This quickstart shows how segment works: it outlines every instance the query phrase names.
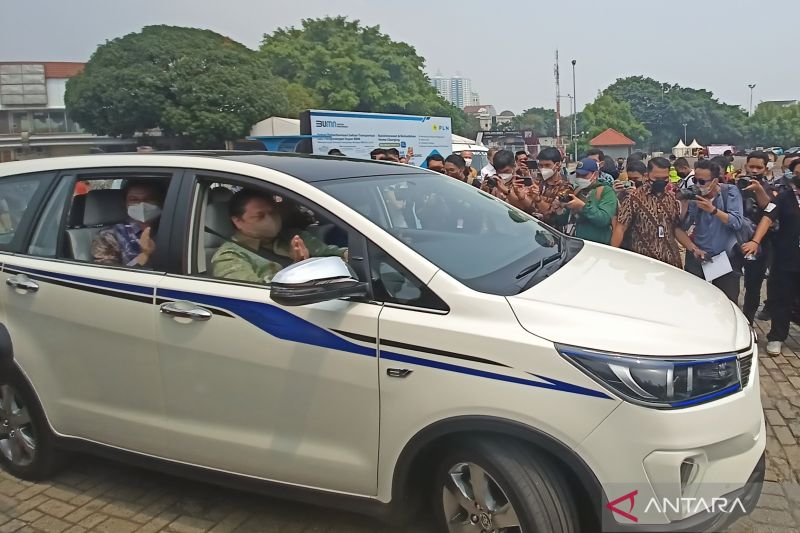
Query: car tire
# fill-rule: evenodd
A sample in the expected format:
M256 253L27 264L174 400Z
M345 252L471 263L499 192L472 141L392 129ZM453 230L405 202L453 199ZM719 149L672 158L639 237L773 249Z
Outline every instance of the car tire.
M510 439L475 438L462 442L439 463L434 490L434 506L437 522L442 531L452 532L473 530L506 533L573 533L579 530L579 521L575 503L563 475L553 464L552 458L531 449L520 442ZM483 483L473 483L476 475Z
M39 401L32 389L16 367L4 365L0 373L0 466L13 475L24 480L35 481L46 479L56 472L63 463L63 454L56 449L54 435L50 429Z

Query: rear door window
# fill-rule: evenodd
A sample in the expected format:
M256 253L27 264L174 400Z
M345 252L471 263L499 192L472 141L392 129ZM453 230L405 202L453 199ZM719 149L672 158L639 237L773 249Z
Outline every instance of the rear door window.
M32 220L35 215L35 211L39 198L54 175L51 173L39 173L0 178L0 251L17 251L17 246L24 238L25 229L29 227Z

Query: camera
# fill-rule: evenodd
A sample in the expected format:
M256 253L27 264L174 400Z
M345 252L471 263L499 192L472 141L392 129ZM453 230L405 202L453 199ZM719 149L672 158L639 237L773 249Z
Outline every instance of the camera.
M531 187L533 184L533 179L529 176L527 177L525 177L523 181L523 185L526 187Z
M753 178L748 176L744 176L737 179L736 184L737 188L741 190L745 189L747 187L752 183L753 179Z
M636 184L632 181L631 180L627 180L622 182L621 181L621 185L622 189L628 189L635 188Z
M569 194L565 195L560 195L558 198L559 202L563 203L567 203L571 201L574 197L573 195Z
M489 187L490 191L491 190L497 187L498 183L497 178L493 177L488 177L487 179L487 183Z
M679 200L693 200L697 197L703 195L698 185L694 184L691 187L679 190L676 195Z

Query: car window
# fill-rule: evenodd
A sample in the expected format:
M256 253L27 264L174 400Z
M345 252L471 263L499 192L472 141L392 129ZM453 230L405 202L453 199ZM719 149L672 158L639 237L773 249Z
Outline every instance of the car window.
M45 208L40 216L27 252L34 256L56 257L58 249L58 240L61 229L62 218L66 207L68 195L74 190L73 177L64 177L57 185L55 190L47 201Z
M561 252L563 238L530 216L458 180L429 172L416 175L392 175L333 180L317 183L320 188L360 213L458 280L477 291L503 295L516 294L525 289L529 280L542 260L556 256Z
M29 207L34 196L49 175L41 174L27 175L4 178L0 179L0 246L10 244Z
M221 181L217 178L199 178L195 196L191 254L193 264L189 273L230 281L262 285L269 284L275 274L292 263L307 257L338 256L349 261L349 230L335 220L327 216L310 203L291 198L277 189L266 186L243 186L235 181Z
M383 302L442 311L450 310L445 303L423 283L415 277L397 261L376 245L369 244L369 257L374 299Z
M158 248L159 236L158 230L163 203L170 180L170 175L143 173L126 173L122 178L119 174L103 175L99 174L63 176L50 195L35 230L28 251L31 255L59 258L108 266L150 268ZM149 231L149 239L142 239L145 230Z

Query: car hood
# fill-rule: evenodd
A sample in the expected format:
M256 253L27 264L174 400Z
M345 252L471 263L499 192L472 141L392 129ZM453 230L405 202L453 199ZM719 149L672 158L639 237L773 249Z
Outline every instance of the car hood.
M751 338L749 327L743 317L722 292L706 281L656 260L613 248L586 242L582 250L551 276L529 289L508 299L522 327L531 333L556 343L621 353L643 355L696 355L728 352L748 347Z

